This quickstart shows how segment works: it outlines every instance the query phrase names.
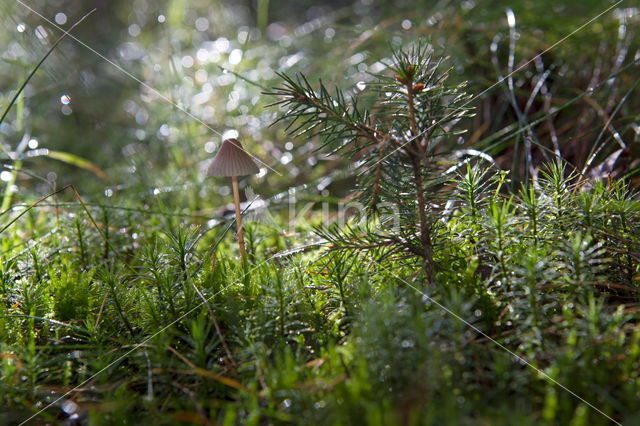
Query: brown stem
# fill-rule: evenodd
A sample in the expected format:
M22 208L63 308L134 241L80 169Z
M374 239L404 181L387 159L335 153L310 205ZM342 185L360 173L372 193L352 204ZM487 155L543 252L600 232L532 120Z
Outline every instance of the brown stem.
M383 161L385 157L387 142L387 138L384 138L379 144L379 159L377 163L374 178L374 182L372 188L372 197L370 206L375 210L377 209L377 205L378 199L380 195L380 184L382 177L383 165Z
M423 259L423 266L427 279L430 284L434 283L433 271L432 267L433 253L432 243L430 235L430 231L426 213L426 204L423 191L423 184L421 172L421 166L419 158L412 156L413 169L414 173L414 181L416 188L417 207L419 220L421 245L422 245Z
M237 236L239 247L240 252L242 259L246 258L246 254L243 229L241 212L240 207L240 199L238 185L238 180L237 176L232 176L232 181L235 209L236 218Z
M423 267L427 280L432 285L434 281L432 264L433 256L433 250L428 219L426 213L426 203L423 190L422 168L422 158L426 162L425 147L423 147L417 139L418 132L415 107L413 93L413 83L409 81L406 85L407 91L407 97L409 112L409 121L412 137L415 138L412 142L415 152L409 152L411 159L413 168L415 189L416 189L417 206L420 230L420 237L422 249ZM416 152L421 154L417 156Z
M410 81L406 86L408 99L409 115L410 127L413 138L418 135L416 115L414 100L413 93L413 85Z

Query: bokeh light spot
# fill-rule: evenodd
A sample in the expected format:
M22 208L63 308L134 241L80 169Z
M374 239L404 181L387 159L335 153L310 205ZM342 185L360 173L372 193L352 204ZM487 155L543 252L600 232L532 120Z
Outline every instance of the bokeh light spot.
M242 51L239 49L233 49L229 56L229 63L233 65L235 65L239 64L242 58Z
M216 149L216 143L213 141L209 141L205 143L204 148L205 152L209 153L213 153Z
M207 18L203 17L198 17L195 22L195 26L198 31L202 32L206 31L209 27L209 21Z
M224 132L222 136L223 140L229 139L232 138L238 138L239 134L237 130L233 129L232 130L228 130Z
M136 24L133 24L128 27L128 32L130 36L135 37L139 36L141 32L141 30L140 26Z
M55 22L59 25L63 25L67 23L67 17L65 13L60 12L55 15Z

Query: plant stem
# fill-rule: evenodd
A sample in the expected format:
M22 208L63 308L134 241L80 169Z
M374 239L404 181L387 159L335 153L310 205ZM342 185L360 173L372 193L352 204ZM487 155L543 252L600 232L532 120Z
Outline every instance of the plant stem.
M257 9L257 27L264 33L268 25L269 19L269 0L258 0Z
M76 218L75 223L77 233L78 241L79 246L80 258L83 268L87 269L87 264L85 252L85 248L82 230L80 222L80 220Z
M416 117L416 112L413 94L412 89L413 91L413 85L410 81L406 86L407 90L407 100L409 111L409 117L411 133L413 138L416 138L418 134L417 124ZM416 143L418 150L417 152L420 152L420 147L418 142L414 139L414 143Z
M433 252L428 221L426 215L426 204L422 188L423 184L421 172L421 166L419 158L412 156L413 169L414 173L414 181L416 188L417 206L420 230L420 234L423 256L423 267L429 284L434 284L432 264Z
M410 157L412 162L415 183L421 242L423 255L423 266L429 285L434 283L432 263L433 257L433 251L428 220L427 220L421 165L422 167L422 159L426 160L425 149L416 138L412 142L415 152L407 151L407 153ZM413 86L412 81L406 84L408 98L407 99L411 133L413 138L418 137L418 132L416 116L416 112L412 90ZM415 154L420 153L421 155Z
M235 209L236 216L237 236L241 257L244 259L246 258L246 253L244 239L242 220L240 205L240 199L238 185L238 180L237 176L232 176L232 181Z

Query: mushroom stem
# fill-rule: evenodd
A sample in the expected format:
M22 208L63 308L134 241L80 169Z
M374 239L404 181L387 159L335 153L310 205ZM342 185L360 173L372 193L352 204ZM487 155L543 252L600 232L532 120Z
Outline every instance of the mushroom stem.
M237 236L239 247L240 253L243 259L246 258L246 254L243 229L241 212L240 207L240 199L238 185L238 180L237 176L231 176L232 182L236 217Z

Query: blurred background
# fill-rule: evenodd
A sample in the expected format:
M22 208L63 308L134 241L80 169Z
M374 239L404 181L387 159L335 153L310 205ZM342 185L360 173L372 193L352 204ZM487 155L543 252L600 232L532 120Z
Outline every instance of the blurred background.
M255 192L268 199L292 186L306 185L311 192L339 195L352 185L348 162L316 153L316 141L290 137L282 125L268 127L281 112L265 106L276 100L262 93L280 84L276 73L303 73L313 82L321 79L329 86L340 86L349 94L362 96L365 105L372 99L366 85L375 73L384 73L391 49L427 39L439 55L446 56L452 83L467 81L477 115L459 126L468 130L464 136L447 142L451 148L484 150L517 181L532 174L540 163L559 154L595 179L636 177L639 133L637 90L640 54L637 35L640 13L638 1L581 0L515 0L413 1L337 0L327 1L109 0L36 0L24 1L3 0L0 4L0 112L4 111L26 78L63 32L92 9L97 9L72 32L85 46L67 37L38 70L0 126L2 209L73 182L82 195L97 202L138 203L163 202L196 212L228 200L228 182L204 179L204 170L224 137L239 135L247 150L269 165L250 181ZM610 7L606 13L532 62L535 57ZM524 65L511 79L496 85L497 80Z

